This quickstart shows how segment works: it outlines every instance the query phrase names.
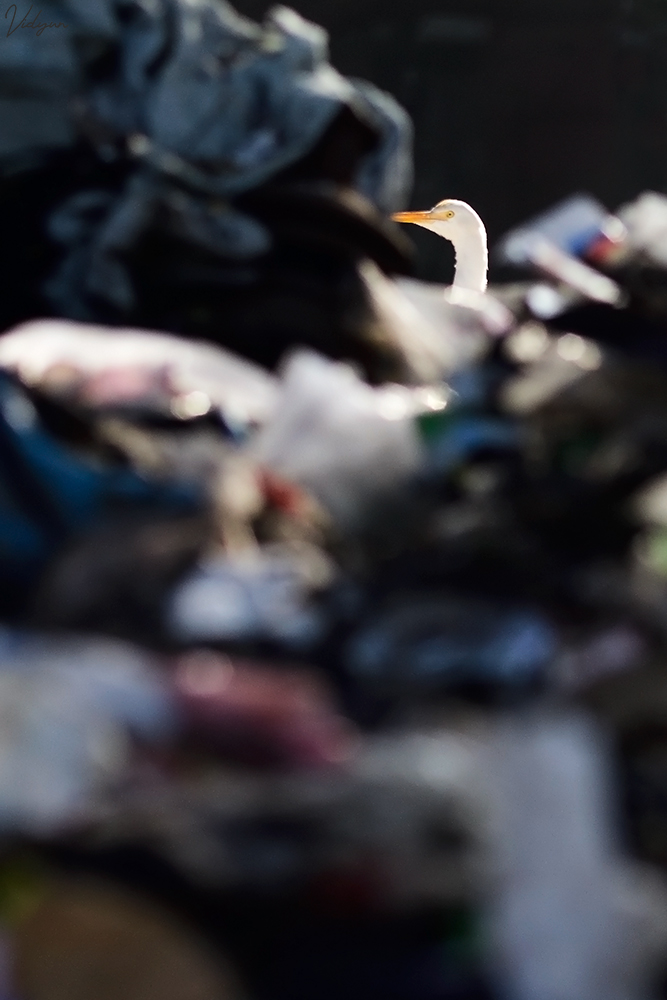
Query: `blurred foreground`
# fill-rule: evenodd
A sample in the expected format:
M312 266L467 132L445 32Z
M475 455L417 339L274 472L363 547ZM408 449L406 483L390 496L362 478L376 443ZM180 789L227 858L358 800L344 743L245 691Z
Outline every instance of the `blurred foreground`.
M410 121L392 98L332 70L321 30L280 7L260 27L213 1L69 0L40 13L52 28L15 31L0 46L3 277L0 375L0 995L15 1000L313 1000L659 1000L667 989L667 198L649 191L613 213L580 194L508 234L493 253L515 279L453 305L442 288L411 279L412 245L388 216L405 203L411 180Z

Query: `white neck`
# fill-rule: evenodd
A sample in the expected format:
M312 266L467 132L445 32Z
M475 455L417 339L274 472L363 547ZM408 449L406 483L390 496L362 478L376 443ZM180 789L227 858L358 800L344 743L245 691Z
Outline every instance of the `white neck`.
M469 231L465 233L465 240L453 240L455 255L455 273L452 287L465 289L477 292L485 292L487 285L488 255L485 230L478 231Z
M453 243L455 254L455 274L452 287L478 292L485 292L487 287L488 256L486 231L482 222L475 212L474 217L464 229L457 231L450 223L439 220L418 223ZM471 209L466 205L467 212L472 213Z

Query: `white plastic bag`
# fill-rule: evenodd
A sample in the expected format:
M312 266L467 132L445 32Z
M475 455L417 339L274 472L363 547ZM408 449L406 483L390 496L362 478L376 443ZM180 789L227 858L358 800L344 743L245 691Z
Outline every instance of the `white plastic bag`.
M251 446L252 453L259 463L310 491L328 510L340 526L349 526L373 499L401 487L420 466L423 455L413 418L418 403L414 393L402 386L374 388L362 381L348 365L332 362L312 352L300 350L290 358L284 369L280 395L273 417L258 433Z

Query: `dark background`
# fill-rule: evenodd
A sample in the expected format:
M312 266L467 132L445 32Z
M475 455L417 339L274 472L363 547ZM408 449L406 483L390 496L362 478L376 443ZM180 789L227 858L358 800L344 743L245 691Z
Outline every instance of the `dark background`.
M393 94L411 114L415 127L415 186L410 208L427 208L446 196L469 200L485 220L491 244L509 227L573 191L591 191L612 209L645 189L667 190L667 0L287 0L288 4L329 31L332 62L343 74L365 78ZM451 280L449 245L432 234L410 227L419 251L419 276L432 280ZM263 0L235 0L236 9L260 21L270 4Z

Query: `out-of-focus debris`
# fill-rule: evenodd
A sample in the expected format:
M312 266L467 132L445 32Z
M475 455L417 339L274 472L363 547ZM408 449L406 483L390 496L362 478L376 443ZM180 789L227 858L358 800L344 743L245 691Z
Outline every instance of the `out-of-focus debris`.
M129 467L81 456L57 439L25 390L5 373L0 380L0 416L2 500L2 515L0 519L0 546L3 566L0 575L0 590L6 614L22 614L47 566L69 545L116 524L154 524L161 519L168 521L197 518L204 512L202 498L197 484L149 482Z
M423 598L391 602L350 638L345 657L346 667L358 683L381 692L390 691L405 701L450 688L475 685L493 687L496 682L519 687L530 685L552 659L558 643L553 627L540 614L529 608L500 608L450 595L425 594Z
M192 344L175 337L144 330L110 330L104 327L53 320L42 320L23 325L6 334L0 343L0 365L17 373L25 383L68 400L71 404L94 409L120 409L128 407L159 409L177 419L201 416L215 406L234 427L263 423L274 407L277 397L277 380L262 369L220 348L204 344Z
M667 887L655 874L621 859L611 826L610 783L603 740L590 720L579 716L546 717L536 715L504 723L490 743L490 777L495 798L502 859L493 916L493 932L499 951L499 977L504 987L521 1000L568 997L628 1000L645 994L660 963L667 937Z
M613 216L600 202L588 195L581 194L567 198L546 212L528 221L504 236L497 249L498 255L507 261L517 265L534 262L532 249L540 239L571 256L578 257L603 241L621 243L627 235L620 216Z
M10 28L0 59L0 75L9 96L0 102L0 170L4 172L3 237L13 248L2 265L10 292L3 301L2 326L49 313L90 322L134 324L220 342L272 368L288 345L298 341L337 357L354 356L374 379L422 377L427 361L374 305L364 272L374 263L388 273L409 271L410 242L382 215L403 203L411 181L411 122L400 105L372 85L345 79L328 63L326 33L284 6L270 9L262 26L240 16L227 4L165 0L156 3L96 1L94 16L76 0L55 0L40 12L53 27L27 38L25 29ZM16 203L30 202L36 213L14 225ZM48 249L35 265L34 240L46 242Z
M667 967L667 500L667 199L651 191L613 214L590 196L577 195L507 234L496 257L518 271L515 283L458 295L410 278L411 244L386 215L403 201L409 178L410 124L392 99L331 69L324 31L279 6L258 26L215 0L54 0L37 15L61 27L11 32L0 47L0 269L0 622L0 993L29 1000L92 997L236 998L244 993L258 1000L489 1000L645 1000Z
M667 265L667 199L664 195L654 192L645 192L633 202L621 207L617 214L626 227L625 247L627 255L644 253L650 261L661 267Z
M130 754L129 733L146 742L167 743L178 729L178 716L167 686L150 655L111 640L22 635L5 629L0 637L2 662L0 681L2 716L0 723L0 824L5 834L18 832L44 836L86 819L88 811L114 783L122 782Z
M284 370L281 400L274 419L266 425L253 442L253 453L260 463L307 488L323 503L343 526L351 525L376 496L399 489L420 467L421 449L413 417L429 407L430 398L396 385L373 389L360 379L350 367L329 362L313 354L301 353L291 358ZM433 407L440 408L446 404L446 397L435 393Z
M229 641L270 639L298 646L312 643L322 632L323 624L316 608L308 608L308 596L312 591L324 588L334 576L333 565L318 549L301 547L291 552L288 548L268 546L234 558L222 556L210 558L181 580L173 594L167 614L173 633L182 641Z
M277 670L270 665L235 659L200 650L184 655L176 665L174 679L178 702L194 737L229 755L264 763L279 762L311 767L340 764L348 759L356 749L354 732L337 713L325 685L319 683L307 672L284 668Z

